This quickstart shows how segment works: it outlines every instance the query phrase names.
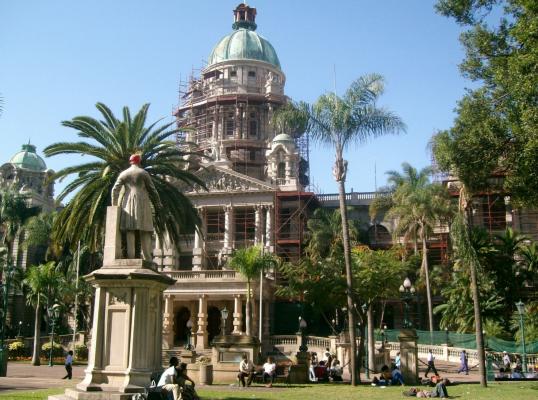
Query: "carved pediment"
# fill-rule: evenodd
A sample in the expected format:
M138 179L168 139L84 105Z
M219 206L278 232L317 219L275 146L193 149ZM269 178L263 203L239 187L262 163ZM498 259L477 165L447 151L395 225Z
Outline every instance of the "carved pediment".
M267 183L231 170L212 166L206 168L196 173L196 174L206 185L209 190L209 193L222 192L239 192L275 190L275 187ZM202 194L207 193L203 188L198 185L195 185L186 191L189 193L198 193Z

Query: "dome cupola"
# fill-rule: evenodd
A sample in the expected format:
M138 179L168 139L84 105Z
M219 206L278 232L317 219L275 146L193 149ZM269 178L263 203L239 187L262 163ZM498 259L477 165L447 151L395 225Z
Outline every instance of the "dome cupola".
M22 145L22 150L17 153L8 162L19 168L28 170L37 171L44 171L47 169L46 165L44 161L36 152L36 148L34 145L27 143L29 144Z
M225 61L234 60L256 60L266 62L279 69L281 68L279 60L275 50L271 43L255 32L257 26L255 22L256 10L241 2L234 11L234 22L232 26L233 32L221 39L213 49L208 60L208 66Z

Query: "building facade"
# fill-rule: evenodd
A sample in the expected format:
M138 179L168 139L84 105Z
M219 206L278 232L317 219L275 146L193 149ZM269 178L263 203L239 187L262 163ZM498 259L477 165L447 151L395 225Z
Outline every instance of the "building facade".
M290 260L298 259L306 216L314 201L313 193L305 192L307 161L301 151L301 138L275 131L271 123L273 112L287 101L284 90L286 79L276 52L270 42L256 32L256 9L241 3L234 11L233 31L218 42L210 54L208 64L198 77L192 77L182 93L181 104L174 113L178 126L185 133L178 137L178 145L199 152L188 157L188 168L206 183L208 191L198 187L184 188L190 199L198 210L202 223L201 231L185 235L179 246L173 247L168 243L156 245L155 260L167 274L176 279L176 284L165 290L164 347L172 351L183 347L188 337L187 323L191 320L194 346L198 351L209 350L211 340L221 333L224 324L226 333L241 335L245 331L244 312L247 296L245 279L237 272L227 268L227 260L235 249L258 244L266 251ZM274 281L274 271L265 271L260 294L259 280L254 286L253 332L262 339L270 334ZM230 311L228 321L223 324L220 311L225 307Z

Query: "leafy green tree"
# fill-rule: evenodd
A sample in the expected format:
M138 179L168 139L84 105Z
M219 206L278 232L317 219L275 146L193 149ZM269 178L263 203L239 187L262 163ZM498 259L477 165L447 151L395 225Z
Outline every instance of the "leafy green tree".
M28 269L24 283L27 289L27 302L35 308L34 342L32 360L32 365L40 365L40 360L39 356L40 352L40 330L42 311L43 306L49 306L58 301L63 302L63 297L66 291L66 283L64 275L57 270L54 262L48 262L48 263L36 266L33 266Z
M442 185L430 182L431 168L427 167L419 171L407 163L402 164L403 174L393 170L388 172L391 195L381 202L376 200L371 207L371 214L376 214L380 207L389 207L385 218L397 220L393 234L396 241L402 236L406 242L413 239L416 248L417 238L420 242L422 249L421 275L424 276L428 306L428 316L430 333L434 330L433 321L432 290L430 283L430 273L427 243L440 221L447 221L451 216L453 208L446 189Z
M252 246L235 250L232 256L228 261L228 265L232 268L240 272L247 280L247 298L245 306L246 332L247 335L252 335L251 310L253 307L253 298L251 292L251 281L259 278L261 272L267 268L276 266L276 259L274 255L269 253L264 253L261 247L257 246Z
M173 244L179 241L180 229L186 231L193 228L198 222L197 214L188 198L178 189L178 183L205 185L197 177L183 169L185 153L178 148L174 140L178 130L172 128L174 122L158 126L159 121L146 126L147 115L149 104L144 105L133 118L128 107L123 107L123 120L118 120L106 105L97 102L96 106L104 120L99 120L86 116L76 117L69 121L62 121L63 125L76 130L78 136L89 141L55 143L45 148L44 153L48 156L64 154L77 154L91 157L92 161L62 169L55 173L54 177L61 179L74 174L75 179L65 187L58 197L58 202L75 192L73 197L59 214L54 224L55 239L62 244L69 243L73 246L81 239L95 252L100 249L104 229L106 210L111 200L111 190L119 174L129 167L129 156L136 153L141 154L142 166L150 175L156 189L150 193L150 199L153 205L163 204L163 207L154 207L154 218L156 233L162 239L166 231Z
M384 81L381 75L371 74L359 78L352 83L343 96L339 96L335 93L327 93L320 96L312 106L305 103L298 104L295 111L288 114L288 118L283 117L282 120L290 119L296 123L282 124L286 126L304 126L304 121L307 121L305 130L310 132L313 138L322 144L329 146L335 150L335 163L333 169L333 174L339 188L339 197L342 226L344 257L346 273L349 332L351 343L351 356L352 385L356 385L357 381L355 328L355 316L353 312L353 280L348 222L345 200L345 183L347 171L347 162L344 158L344 152L352 145L361 144L371 138L390 133L397 133L405 130L405 125L397 115L377 105L377 101L384 91ZM275 119L280 118L277 111Z
M477 88L468 92L460 102L455 123L449 134L462 146L469 145L467 151L474 152L475 157L468 167L473 168L486 179L494 172L504 172L506 177L504 184L506 190L518 203L534 206L538 199L538 159L535 155L538 150L538 140L535 133L538 129L538 112L536 106L536 99L538 95L538 75L535 70L538 60L538 10L534 0L438 0L437 10L442 14L453 18L461 25L469 29L461 35L461 41L467 54L460 67L464 76L476 82ZM492 14L492 9L498 13Z
M532 343L538 341L538 301L533 301L525 305L525 311L523 315L525 338L526 343ZM510 325L514 333L514 338L517 343L521 343L522 334L520 328L520 316L517 310L511 315Z

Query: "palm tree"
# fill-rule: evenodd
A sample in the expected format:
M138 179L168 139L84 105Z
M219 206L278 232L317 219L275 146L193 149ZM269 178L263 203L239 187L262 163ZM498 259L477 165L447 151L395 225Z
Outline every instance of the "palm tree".
M276 264L276 258L271 254L267 253L263 253L262 248L258 246L253 246L244 248L237 249L229 260L228 265L232 268L240 272L247 280L247 298L245 306L246 332L247 336L252 334L251 311L253 307L253 299L251 293L251 280L258 278L263 269Z
M298 104L296 113L288 113L289 117L297 121L308 121L307 129L311 133L314 140L335 149L335 163L333 169L333 175L339 187L339 205L342 218L342 229L347 289L347 305L351 351L352 386L357 384L355 317L353 310L353 284L348 223L345 200L345 184L347 169L347 162L344 158L344 153L351 145L362 144L371 138L390 133L397 133L405 130L405 125L399 117L391 112L375 104L384 91L384 78L376 73L357 78L341 98L335 93L327 93L320 96L312 106L305 103ZM301 124L288 123L281 126L296 126Z
M111 202L111 190L120 172L128 168L130 155L136 153L140 154L144 168L150 175L157 191L150 193L150 199L153 205L162 204L164 207L154 207L154 217L156 233L162 239L165 232L169 234L170 239L174 244L179 241L180 230L193 229L198 223L198 217L190 201L178 188L178 183L204 185L197 177L181 168L185 163L184 159L185 153L179 149L173 139L179 130L171 128L174 122L158 126L159 121L146 126L146 121L149 104L145 104L132 119L129 108L123 107L123 120L117 119L108 107L100 102L95 105L104 120L99 120L86 116L81 116L62 122L64 126L75 129L78 136L91 141L61 142L50 145L43 152L48 156L63 154L76 154L93 157L89 162L65 168L55 173L54 177L61 179L74 174L76 178L65 187L58 197L58 202L78 190L74 196L60 213L54 224L55 237L60 244L69 243L73 245L83 238L93 252L100 249L105 222L106 208Z
M433 334L433 311L429 269L427 241L440 221L447 220L453 211L446 189L442 185L430 183L431 168L427 167L419 171L407 163L402 164L403 174L393 171L387 172L391 186L390 206L385 217L395 219L397 223L393 233L395 240L402 237L406 243L412 238L417 248L417 238L422 246L422 256L421 271L425 280L428 309L429 329ZM378 211L378 205L374 204L373 211Z
M0 225L3 233L2 238L2 244L6 246L6 264L11 265L13 254L13 245L16 239L20 239L22 235L22 230L26 222L32 217L38 214L40 210L39 207L28 206L27 197L11 189L7 189L0 191Z
M32 365L36 366L40 364L40 331L41 313L43 305L49 305L62 299L66 285L65 284L65 278L62 273L57 270L54 262L48 262L48 263L32 267L28 269L24 283L28 289L27 294L27 303L35 307L35 316L34 337L32 361Z

